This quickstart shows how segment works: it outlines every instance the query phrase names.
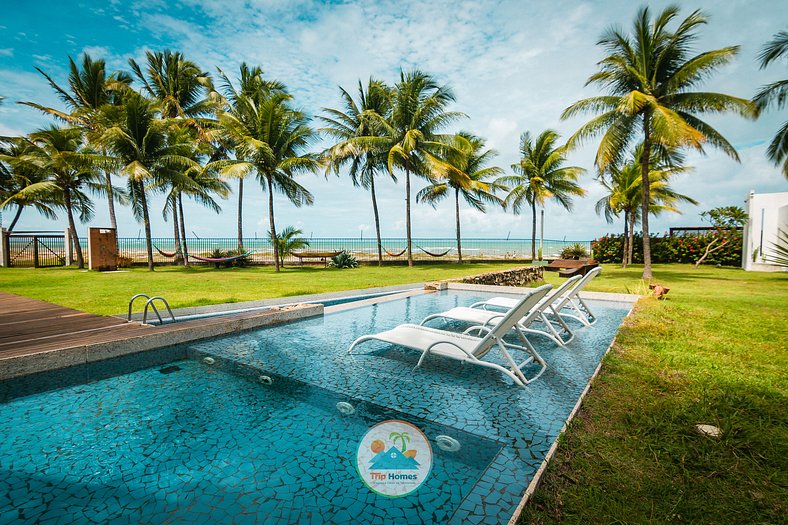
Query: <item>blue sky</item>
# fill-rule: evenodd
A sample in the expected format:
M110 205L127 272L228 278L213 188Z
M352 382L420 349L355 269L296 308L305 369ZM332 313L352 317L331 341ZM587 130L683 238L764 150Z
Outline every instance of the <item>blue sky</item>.
M638 6L628 1L583 2L521 1L475 2L442 1L322 2L291 0L261 0L105 1L69 1L11 2L0 21L0 95L8 98L0 109L0 135L24 134L48 123L37 111L14 103L23 99L58 106L59 102L35 67L40 67L59 81L65 81L67 57L86 53L106 59L111 68L125 68L128 57L140 58L146 50L177 49L212 73L218 66L232 76L242 61L262 66L267 75L285 82L302 108L313 115L340 104L337 85L353 90L358 80L373 76L394 82L400 68L420 67L454 88L458 100L453 108L470 116L454 126L482 135L500 154L495 163L507 169L516 160L520 133L554 128L567 138L584 120L560 121L561 111L574 101L597 93L583 85L602 53L594 44L603 30L611 24L628 26ZM741 165L712 149L706 156L688 155L694 171L675 179L675 188L701 202L699 206L685 206L683 215L670 214L653 220L652 231L664 231L672 226L701 224L697 213L715 206L741 204L747 192L788 191L786 181L764 156L766 145L787 115L772 111L754 122L731 116L707 118L739 149ZM716 3L696 49L701 51L733 44L742 45L738 59L712 78L705 88L750 98L760 85L787 75L781 62L761 72L754 60L764 41L786 26L781 1L731 1ZM310 175L299 179L317 197L314 207L297 209L277 195L277 225L295 224L313 236L372 236L374 232L369 195L343 178ZM594 214L594 203L603 193L593 177L594 142L571 154L570 163L589 169L582 182L589 195L576 201L572 213L548 204L545 238L588 239L622 227L608 224ZM483 215L463 209L464 237L529 237L531 218L495 210ZM200 236L234 236L236 203L231 196L219 216L191 204L186 209L187 228ZM418 204L413 211L415 237L452 237L454 220L451 201L433 207ZM383 235L404 236L404 186L386 180L379 184ZM250 184L245 201L245 233L263 235L268 228L264 193ZM16 229L64 229L66 218L51 223L30 210L25 212ZM136 236L139 228L128 209L119 210L119 235ZM98 201L93 226L108 226L106 203ZM153 224L154 235L169 235L173 229L156 213ZM682 2L683 15L709 3ZM161 210L161 199L154 199L154 209ZM649 2L657 10L667 2Z

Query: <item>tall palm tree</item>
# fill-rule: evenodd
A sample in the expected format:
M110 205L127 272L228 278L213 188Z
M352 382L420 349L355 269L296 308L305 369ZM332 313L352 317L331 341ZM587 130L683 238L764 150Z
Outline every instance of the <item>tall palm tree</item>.
M567 210L572 210L572 196L584 196L586 191L577 184L578 177L586 171L582 167L565 166L567 150L566 146L556 146L559 136L554 130L545 130L534 140L529 132L522 133L520 143L520 161L510 167L516 174L501 177L497 181L511 188L505 200L506 206L511 208L515 214L519 213L524 205L529 205L532 213L531 259L536 259L536 206L544 206L545 202L551 198Z
M25 189L47 180L49 173L24 160L37 147L24 137L9 137L0 139L0 209L13 205L17 207L7 231L13 231L25 208L31 206L48 219L53 220L57 218L54 208L59 207L60 203L57 197L50 192L32 192Z
M120 114L121 110L120 106L123 93L128 90L132 80L129 75L121 71L108 73L104 59L94 59L85 52L80 66L69 56L69 64L68 87L62 87L40 68L36 68L45 78L67 108L66 112L32 102L19 103L33 107L70 125L84 130L86 140L94 145L102 134ZM117 222L115 208L115 201L124 202L124 194L118 194L112 184L111 176L113 171L106 165L103 169L110 221L112 228L117 229Z
M788 78L774 82L762 87L753 100L760 112L770 106L775 105L778 109L782 109L788 100ZM788 121L786 121L777 133L770 144L767 152L768 158L778 165L782 163L783 175L788 179ZM782 31L774 35L773 39L765 44L759 56L761 69L766 68L772 62L788 55L788 31Z
M456 99L452 91L447 85L441 86L429 75L418 70L400 71L400 78L395 87L392 112L390 122L382 118L374 117L386 132L387 137L377 139L371 138L359 138L356 142L360 144L392 144L388 151L388 168L391 174L396 166L405 171L406 228L408 265L413 267L412 246L411 202L411 175L432 178L436 172L446 168L439 156L446 151L447 137L438 132L453 121L464 115L458 112L447 111L448 105Z
M58 128L54 126L31 134L29 140L35 147L26 155L17 159L21 163L26 164L48 175L46 180L28 186L21 190L19 196L35 198L39 195L45 195L48 199L55 195L57 200L66 211L72 240L75 246L78 265L80 269L84 268L84 259L74 218L74 210L78 211L82 222L90 220L93 214L93 205L85 190L99 191L103 188L100 175L96 167L106 159L82 147L83 139L82 130L74 128Z
M304 151L316 139L316 134L308 124L309 120L304 113L293 108L290 104L292 97L286 93L277 91L260 94L240 94L237 106L232 113L224 113L218 118L223 134L235 148L236 160L217 161L214 165L225 175L240 176L250 173L255 173L263 189L268 192L268 212L272 246L277 246L274 212L274 190L284 194L295 206L310 205L315 201L312 194L295 180L296 176L302 173L317 171L320 166L314 155ZM280 270L279 258L274 256L276 272Z
M338 174L340 167L350 162L349 173L354 186L360 186L370 191L374 217L377 241L378 264L382 266L382 248L379 213L374 179L381 173L387 170L387 156L388 148L379 144L359 144L353 140L360 137L386 137L386 130L378 124L389 118L391 113L391 90L384 82L370 78L366 87L359 81L357 102L349 92L340 87L344 109L323 108L327 115L320 117L325 125L321 130L337 142L324 153L327 171L331 169Z
M101 144L109 150L121 167L120 174L127 177L130 199L135 217L143 222L145 231L148 269L153 272L153 257L147 187L157 181L170 179L173 173L182 172L189 169L200 169L199 163L182 154L183 144L172 141L177 136L169 132L169 122L157 118L156 107L152 102L138 93L131 91L124 98L122 119L115 125L106 130L101 139Z
M222 80L222 94L216 93L217 97L214 110L217 116L217 123L220 116L224 113L228 113L234 116L241 122L245 122L255 112L247 110L247 100L253 100L261 102L275 93L286 93L285 85L277 81L264 78L262 69L258 66L252 67L242 62L239 71L239 85L237 89L224 72L219 68L219 75ZM240 169L227 168L223 174L238 179L237 235L239 253L243 252L243 214L244 182L248 171L239 166ZM235 146L230 136L221 132L221 127L217 125L214 141L217 146L210 161L228 160L231 154L238 158Z
M460 207L460 196L472 208L484 212L488 203L503 205L503 200L495 195L496 191L509 189L498 182L490 179L502 175L504 170L496 166L488 165L498 153L493 149L485 149L486 145L485 140L466 132L460 132L451 139L454 143L445 160L448 167L443 177L433 180L430 184L417 193L417 202L421 201L430 203L434 205L452 193L454 198L458 262L462 263Z
M623 214L624 224L622 259L622 265L625 269L632 261L634 249L634 227L640 221L642 208L641 173L640 159L642 154L642 144L634 150L630 160L622 165L612 165L598 179L608 193L598 200L595 207L597 214L604 214L606 221L612 224L613 218ZM651 170L649 174L651 202L649 206L650 214L656 216L666 211L677 213L681 213L678 203L698 204L695 200L672 189L669 184L673 175L690 170L682 166L683 158L675 149L660 157L656 148L652 155Z
M629 145L638 140L643 141L643 158L651 160L651 148L656 144L669 148L691 148L703 152L705 143L718 148L737 161L739 157L732 145L716 130L698 117L703 114L734 112L747 117L754 117L754 107L748 100L720 93L693 91L695 87L720 67L730 62L738 52L738 45L691 55L692 44L697 40L697 30L708 21L700 11L694 11L672 30L668 27L678 15L679 7L670 5L653 19L648 7L640 7L629 35L616 28L608 29L598 43L610 53L598 63L600 70L588 78L587 84L599 85L608 91L609 95L593 97L576 102L563 112L562 118L566 119L581 113L600 113L570 137L569 144L577 144L590 137L602 134L595 162L600 171L624 157ZM649 180L650 162L641 162L642 216L644 264L643 279L652 278L648 214L650 184Z

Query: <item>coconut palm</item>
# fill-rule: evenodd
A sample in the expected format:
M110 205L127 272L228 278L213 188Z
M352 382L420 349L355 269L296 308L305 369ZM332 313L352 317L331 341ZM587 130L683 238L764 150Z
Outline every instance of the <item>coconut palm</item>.
M410 441L410 437L408 432L390 432L389 438L395 446L397 441L402 442L401 449L404 453Z
M304 151L316 138L315 132L309 127L306 115L290 106L292 97L282 91L268 92L262 93L240 94L234 111L220 114L219 123L223 137L234 146L236 160L217 161L214 165L225 175L240 177L250 173L255 173L263 189L268 192L268 212L272 247L277 245L274 211L274 191L282 192L294 206L311 205L314 201L312 194L294 179L301 173L317 171L320 167L314 155ZM274 257L276 272L280 270L279 257Z
M93 59L87 52L79 65L69 56L69 64L68 87L62 87L40 68L36 68L45 78L61 100L66 105L67 111L62 111L32 102L19 103L33 107L70 125L84 130L88 142L95 143L104 131L121 112L120 105L123 93L128 89L132 79L128 74L120 71L107 73L105 61L101 59ZM108 165L103 168L110 221L112 228L117 229L117 222L114 201L124 202L124 194L118 194L112 185L111 176L113 171Z
M378 264L382 265L383 260L380 227L380 221L375 184L376 177L387 169L387 160L388 144L359 143L354 139L366 137L386 138L386 130L379 124L390 117L391 109L391 89L381 81L370 78L366 87L359 80L358 89L358 101L354 100L351 93L340 87L343 104L343 110L323 108L328 115L320 117L325 126L320 130L337 142L324 153L327 171L332 169L337 175L341 166L350 163L349 174L354 185L369 190L371 195L377 242Z
M566 210L572 210L572 196L585 196L585 191L577 183L578 177L586 171L582 167L565 166L567 150L566 146L556 146L559 136L554 130L546 130L534 139L529 132L522 133L520 143L520 161L510 167L516 174L500 177L497 182L511 188L504 202L517 215L525 205L531 206L532 216L531 258L536 259L536 207L544 205L547 200L554 200Z
M78 211L81 222L89 221L93 214L93 204L84 190L99 191L103 188L100 175L96 167L105 161L105 157L97 155L82 147L83 139L82 131L75 128L58 128L53 126L31 134L29 140L34 146L26 155L17 158L18 162L28 165L33 169L47 174L47 178L40 182L27 186L20 191L19 198L37 198L41 194L50 198L54 196L67 213L70 233L75 246L77 262L80 269L84 268L84 261L73 212Z
M779 109L783 108L788 100L788 79L776 81L765 86L755 95L754 102L760 111L774 105ZM788 179L788 121L786 121L777 133L770 144L766 155L778 166L782 163L783 175ZM782 31L775 35L763 48L759 56L761 70L774 61L784 57L788 57L788 32Z
M23 160L36 148L26 137L8 137L0 139L0 209L13 205L17 207L7 231L13 231L24 209L31 206L48 219L53 220L57 218L55 208L61 206L58 197L47 191L40 191L32 192L25 189L48 180L48 173L37 166Z
M391 117L389 122L379 117L373 117L386 132L386 136L379 138L361 138L356 140L357 144L390 145L388 152L388 169L391 174L396 166L405 171L407 257L409 266L413 266L412 247L411 203L411 175L434 178L439 171L447 169L439 156L447 150L448 137L438 132L446 126L464 114L447 110L448 105L455 100L452 90L447 86L441 86L429 75L418 70L413 70L408 72L400 71L400 78L395 87Z
M575 145L590 137L602 135L595 161L600 172L623 158L632 143L642 140L644 158L651 159L651 149L656 144L669 148L691 148L702 152L705 145L715 146L738 162L738 156L732 145L716 130L698 117L703 114L732 112L749 117L754 116L754 106L747 100L720 93L693 91L695 87L720 67L730 62L738 52L738 45L705 52L692 56L690 47L697 39L697 30L708 21L700 11L694 11L672 30L668 27L678 15L679 8L671 5L653 18L648 7L639 9L630 35L616 28L608 29L598 42L609 54L598 63L600 70L589 78L587 83L604 87L609 94L578 101L564 111L562 118L566 119L582 113L599 114L581 127L569 140L569 144ZM649 161L641 164L642 214L644 264L643 279L652 278L648 209L650 201Z
M495 180L489 180L503 174L503 170L496 166L487 166L498 153L493 149L486 149L485 140L466 132L460 132L451 139L453 143L445 161L448 167L443 177L432 181L429 185L417 193L417 202L423 201L434 205L453 193L455 210L458 262L462 262L460 207L460 196L471 207L482 212L486 210L486 203L503 205L503 200L494 194L499 190L509 189Z
M237 89L224 72L219 68L219 75L222 81L222 94L216 93L218 99L214 110L217 116L217 122L222 113L229 113L242 122L247 120L248 116L254 115L254 111L249 111L246 104L248 100L255 100L260 102L275 93L286 93L285 87L282 83L264 78L262 69L256 66L251 68L246 63L242 63L239 70L239 85ZM244 169L236 170L226 170L224 174L238 179L237 235L239 253L243 253L243 212L244 182L248 171ZM214 139L217 146L210 161L216 161L229 159L231 154L238 155L230 137L220 132L222 127L218 126Z
M121 167L120 174L127 177L127 185L134 215L143 222L145 231L148 269L153 272L153 258L147 186L155 187L154 182L171 179L174 173L181 173L190 169L200 169L199 163L183 154L183 144L176 141L179 135L170 133L169 122L157 118L155 105L149 100L134 91L125 94L123 106L123 115L119 122L105 131L99 142L110 151Z
M271 232L267 232L272 240L276 238L275 252L280 261L281 266L284 267L284 257L292 253L293 251L309 247L310 243L306 238L302 237L303 231L292 226L288 226L275 235L271 235Z
M608 193L598 200L595 207L597 214L604 214L606 221L612 224L613 218L623 214L624 222L622 257L622 265L625 269L632 262L633 252L634 227L641 219L641 201L642 197L641 184L641 168L639 160L642 153L642 145L639 145L632 154L631 159L622 165L612 165L598 179ZM682 213L677 206L680 203L698 204L695 200L672 189L669 184L672 177L676 174L688 171L683 165L683 156L676 150L665 152L661 158L656 148L652 154L651 170L649 174L651 202L649 208L651 215L656 216L666 211L677 213Z

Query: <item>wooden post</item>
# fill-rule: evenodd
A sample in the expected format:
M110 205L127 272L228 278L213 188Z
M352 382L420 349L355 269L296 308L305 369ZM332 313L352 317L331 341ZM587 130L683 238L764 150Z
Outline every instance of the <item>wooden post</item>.
M64 240L65 262L65 266L69 266L73 264L74 255L73 248L73 243L71 237L71 232L69 228L66 228L64 234Z
M9 232L3 227L0 231L0 266L5 267L10 267L10 245Z

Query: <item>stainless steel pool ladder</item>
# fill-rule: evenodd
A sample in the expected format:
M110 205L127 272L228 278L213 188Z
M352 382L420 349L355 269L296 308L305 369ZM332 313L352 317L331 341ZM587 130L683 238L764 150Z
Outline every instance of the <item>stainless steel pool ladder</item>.
M134 301L142 296L147 299L144 309L143 314L142 324L147 324L147 316L149 307L152 308L159 320L159 324L163 324L163 320L155 304L157 300L163 302L173 322L176 320L167 300L160 296L155 296L151 297L145 294L140 293L133 296L129 302L127 322L132 322L132 309Z

